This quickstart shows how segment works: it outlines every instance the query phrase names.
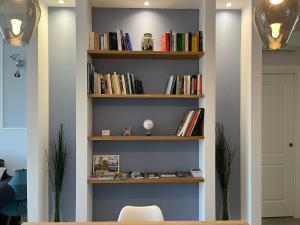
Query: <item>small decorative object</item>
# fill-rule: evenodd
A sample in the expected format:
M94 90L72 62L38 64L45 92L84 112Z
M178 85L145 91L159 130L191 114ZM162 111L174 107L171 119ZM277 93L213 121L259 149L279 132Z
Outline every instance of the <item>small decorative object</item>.
M22 60L20 59L20 55L18 54L14 54L10 56L11 59L11 61L12 59L15 64L17 70L16 71L14 75L17 79L18 78L21 76L20 69L20 68L24 66L24 60Z
M135 179L142 179L146 176L143 175L145 174L139 171L132 171L134 172L129 172L129 174L130 178Z
M145 51L153 51L154 49L154 40L152 38L152 34L150 33L145 33L142 40L142 50Z
M294 30L298 20L299 20L300 10L299 0L259 0L256 5L254 18L256 27L265 47L274 50L279 49L282 47L286 47L290 38L290 37Z
M102 130L101 132L102 136L110 136L110 130Z
M52 211L51 221L56 222L60 222L61 220L61 194L65 168L66 164L67 153L67 149L64 138L64 133L63 126L61 123L60 128L60 129L58 133L57 141L52 143L49 150L48 157L48 166L49 176L51 184L52 190L52 202L53 206Z
M127 127L125 128L124 129L124 136L131 136L131 127Z
M154 124L152 120L148 119L144 121L143 125L146 130L147 130L146 134L147 136L151 136L152 134L151 135L150 131L154 126Z
M217 123L216 128L216 168L221 188L222 203L220 219L223 220L230 220L229 203L229 183L231 171L231 167L233 159L235 154L236 148L232 149L230 147L224 133L224 128L222 124Z
M16 1L8 0L2 0L0 3L0 33L5 43L7 43L16 46L23 46L29 44L32 36L33 32L37 26L41 15L41 11L38 0L20 0Z
M94 155L93 158L93 174L96 175L102 174L105 173L112 173L116 174L119 173L119 155Z

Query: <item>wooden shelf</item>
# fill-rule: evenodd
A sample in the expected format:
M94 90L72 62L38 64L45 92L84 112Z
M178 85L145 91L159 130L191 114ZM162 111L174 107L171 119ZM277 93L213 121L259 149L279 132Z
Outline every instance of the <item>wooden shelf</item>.
M166 135L154 136L156 135L148 136L143 135L139 136L89 136L88 139L90 141L184 141L197 140L201 140L205 138L202 136L196 136L184 137L180 137L173 135Z
M199 178L187 177L181 178L183 177L178 177L174 178L151 178L135 179L131 179L131 178L123 180L100 180L96 178L89 178L88 181L89 184L135 184L154 183L200 183L204 182L204 178Z
M88 94L88 97L91 98L110 99L199 99L204 98L204 96L198 95L175 95L157 94L139 94L123 95L105 94Z
M89 50L87 53L93 58L100 58L121 59L172 59L200 59L204 54L204 52L184 52L186 51L178 52L174 52L152 51L120 51L112 50L108 51L100 50Z

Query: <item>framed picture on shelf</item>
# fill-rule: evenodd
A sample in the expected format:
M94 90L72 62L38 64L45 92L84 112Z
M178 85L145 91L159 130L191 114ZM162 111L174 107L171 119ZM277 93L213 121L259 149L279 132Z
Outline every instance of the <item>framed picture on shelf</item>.
M119 173L119 167L120 163L119 159L120 159L119 155L93 155L93 173L94 175L98 174L109 173Z

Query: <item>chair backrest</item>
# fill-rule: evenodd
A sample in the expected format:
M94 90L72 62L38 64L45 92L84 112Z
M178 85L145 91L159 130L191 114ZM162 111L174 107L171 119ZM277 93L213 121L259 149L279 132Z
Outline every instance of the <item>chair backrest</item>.
M120 222L123 221L164 221L163 215L161 210L158 206L152 205L154 206L137 207L133 206L125 206L121 211L119 215L118 221Z

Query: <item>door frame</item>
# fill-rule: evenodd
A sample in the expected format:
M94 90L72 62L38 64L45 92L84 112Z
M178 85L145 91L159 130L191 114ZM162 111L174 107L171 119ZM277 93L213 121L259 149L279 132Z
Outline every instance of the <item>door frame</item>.
M295 114L295 135L294 152L295 150L294 157L294 205L293 203L294 218L300 218L300 162L300 108L300 65L299 67L295 66L263 66L263 72L262 77L264 73L269 73L278 74L287 73L294 74L295 80L295 108L294 106L295 111L294 116Z

